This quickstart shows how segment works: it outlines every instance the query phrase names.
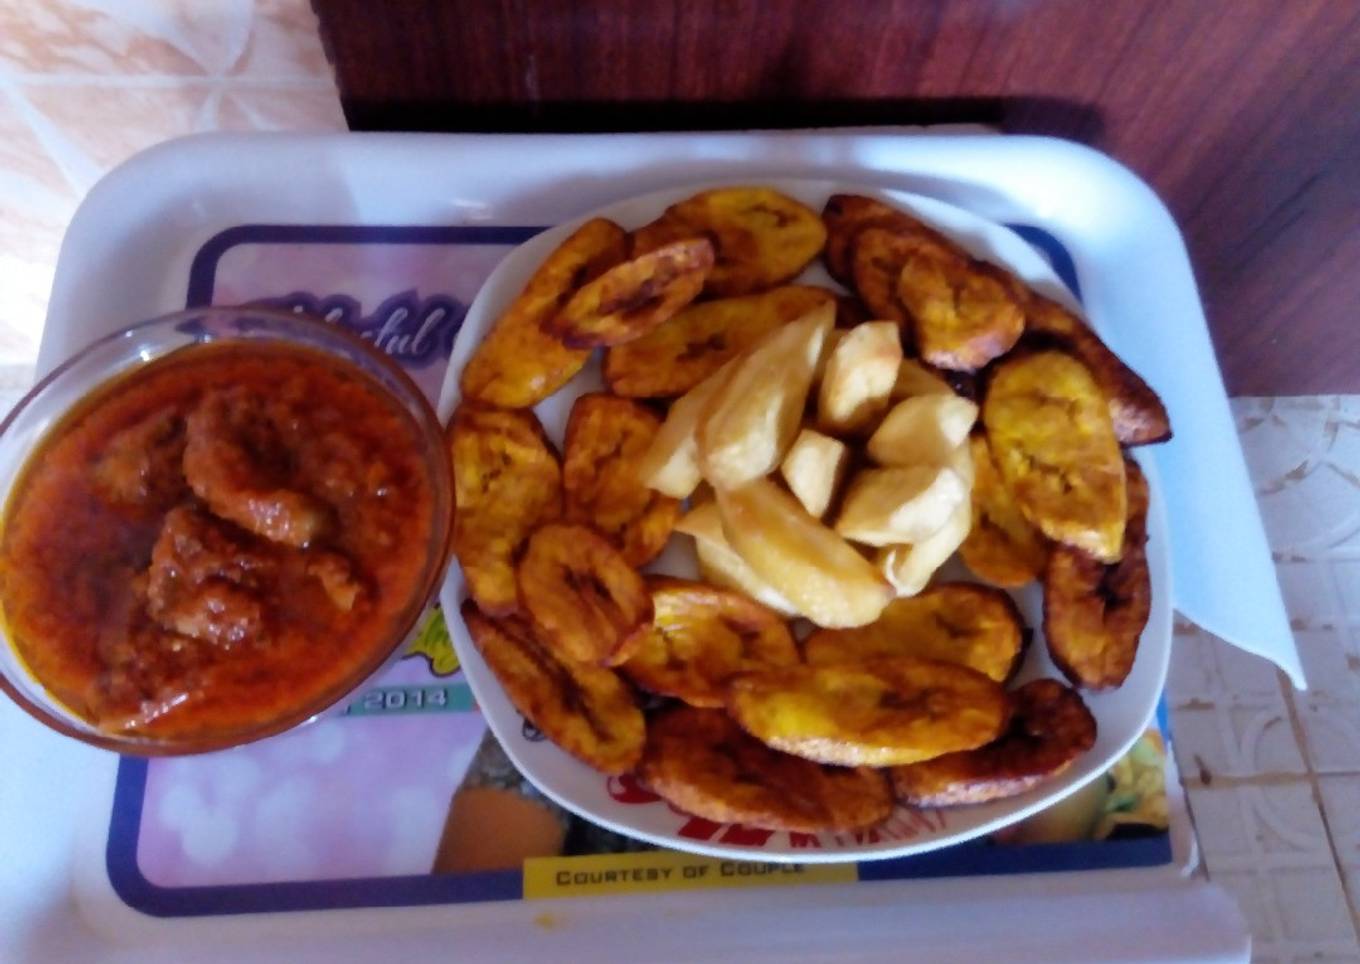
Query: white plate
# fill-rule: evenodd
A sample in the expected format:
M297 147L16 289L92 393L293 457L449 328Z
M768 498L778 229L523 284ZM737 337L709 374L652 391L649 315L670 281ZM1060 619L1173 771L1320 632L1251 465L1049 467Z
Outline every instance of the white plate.
M925 852L977 837L1015 822L1066 797L1106 771L1143 732L1153 715L1165 679L1171 643L1171 591L1167 533L1159 486L1151 460L1139 457L1151 489L1148 554L1152 586L1152 610L1131 675L1119 690L1085 696L1098 724L1097 744L1064 773L1023 795L989 804L933 810L900 807L883 827L867 833L810 835L756 832L699 821L644 793L629 780L604 777L527 728L472 643L457 613L464 594L461 570L455 560L440 594L454 644L480 707L509 757L531 782L561 806L610 829L666 847L721 857L808 863L890 858ZM667 189L612 204L540 234L511 252L492 273L471 305L455 345L438 409L446 420L459 401L458 375L476 347L546 255L586 219L606 216L630 230L650 221L669 205L714 183ZM954 206L924 196L824 181L766 178L761 181L819 210L832 193L856 193L877 197L921 217L979 257L1005 265L1037 289L1076 308L1075 302L1042 256L1009 229ZM602 388L597 354L589 366L535 410L550 436L560 448L571 404L580 394ZM1041 630L1041 595L1036 584L1012 593L1035 635L1017 681L1060 675L1048 657ZM677 535L651 570L692 578L697 575L690 539ZM837 287L818 262L797 280ZM944 574L969 578L955 560Z

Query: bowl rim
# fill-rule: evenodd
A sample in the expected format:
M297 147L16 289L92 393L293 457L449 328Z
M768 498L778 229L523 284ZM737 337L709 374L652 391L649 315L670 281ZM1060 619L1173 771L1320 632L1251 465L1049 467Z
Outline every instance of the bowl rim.
M138 757L187 756L225 750L284 733L328 712L365 684L406 644L438 597L450 561L453 520L453 481L441 423L430 400L401 365L354 332L307 313L246 304L201 306L167 313L129 325L89 342L36 381L0 422L0 440L4 439L18 418L78 364L105 347L157 327L171 327L203 315L233 313L311 329L360 351L400 385L403 398L353 361L323 346L276 335L256 342L281 341L298 350L323 354L332 362L355 371L379 393L396 401L404 413L408 412L424 445L434 497L428 556L418 588L396 618L390 644L373 647L372 653L344 680L301 708L278 716L259 726L221 736L174 740L121 736L94 728L82 730L23 692L6 671L0 671L0 691L31 717L60 734L98 748ZM109 373L82 390L42 434L38 443L22 456L21 467L0 494L0 539L8 519L14 482L20 478L34 454L68 413L114 381L177 353L216 343L253 340L248 337L219 336L170 348ZM9 648L17 664L43 692L50 692L17 649L0 599L0 644ZM50 701L74 717L80 717L53 696Z

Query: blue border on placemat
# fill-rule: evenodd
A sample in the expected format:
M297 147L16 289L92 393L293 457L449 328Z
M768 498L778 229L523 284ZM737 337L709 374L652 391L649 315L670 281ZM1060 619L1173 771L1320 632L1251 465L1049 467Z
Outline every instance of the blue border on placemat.
M148 766L147 759L123 757L118 769L106 857L108 875L113 889L129 907L158 917L205 916L337 908L408 906L517 899L522 896L522 872L518 870L459 874L364 877L338 880L176 887L162 887L146 879L136 859Z
M128 907L158 917L209 916L346 908L416 906L513 900L522 898L523 871L514 870L461 874L432 874L355 878L336 880L174 887L162 887L147 880L139 867L136 855L147 774L147 759L124 757L119 765L106 858L108 875L113 890ZM976 875L1006 875L1164 866L1173 861L1169 833L1154 836L1093 842L1011 845L976 840L925 854L856 864L860 882L937 878Z
M137 853L149 760L124 756L118 768L106 854L107 873L113 890L128 907L158 917L206 916L342 908L411 906L521 899L524 874L519 870L458 874L432 874L356 878L337 880L179 887L162 887L149 881L138 866ZM1147 837L1089 842L1011 846L976 840L926 854L857 864L860 881L918 879L985 874L996 875L1163 866L1173 861L1169 832ZM217 265L226 250L243 243L517 244L543 231L542 227L473 226L457 227L244 225L225 230L207 241L192 261L186 302L190 308L210 305ZM1047 257L1060 278L1080 300L1080 289L1071 255L1052 234L1030 225L1008 226ZM1164 700L1157 710L1163 734L1168 734Z
M362 243L413 244L518 244L548 229L544 226L456 226L288 225L248 224L226 229L210 238L195 255L190 268L186 308L204 307L211 303L216 268L223 254L231 248L246 243L357 244ZM1080 302L1081 292L1073 260L1067 250L1056 237L1041 228L1022 224L1009 224L1009 228L1045 255L1059 277Z
M246 224L224 230L210 238L196 254L190 268L186 308L196 308L211 305L216 269L221 258L230 248L243 244L402 244L435 245L452 244L517 245L546 230L546 226L464 226L300 225Z

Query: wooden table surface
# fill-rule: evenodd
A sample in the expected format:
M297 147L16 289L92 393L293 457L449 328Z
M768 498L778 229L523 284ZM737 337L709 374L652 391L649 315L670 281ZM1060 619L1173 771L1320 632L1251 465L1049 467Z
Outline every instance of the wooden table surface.
M1355 0L719 0L465 0L408 0L376 5L367 0L314 0L353 130L521 131L636 130L965 122L991 123L1006 131L1052 134L1091 144L1132 167L1164 197L1186 234L1230 394L1264 395L1360 392L1360 3Z

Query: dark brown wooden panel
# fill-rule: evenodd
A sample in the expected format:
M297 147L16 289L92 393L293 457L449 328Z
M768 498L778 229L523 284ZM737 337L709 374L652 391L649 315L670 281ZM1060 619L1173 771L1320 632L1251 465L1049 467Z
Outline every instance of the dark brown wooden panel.
M966 121L1074 138L1109 152L1144 176L1168 202L1186 234L1230 391L1236 395L1360 391L1360 42L1360 4L1351 0L759 0L481 0L455 3L450 0L315 0L352 128L470 131L640 130Z

